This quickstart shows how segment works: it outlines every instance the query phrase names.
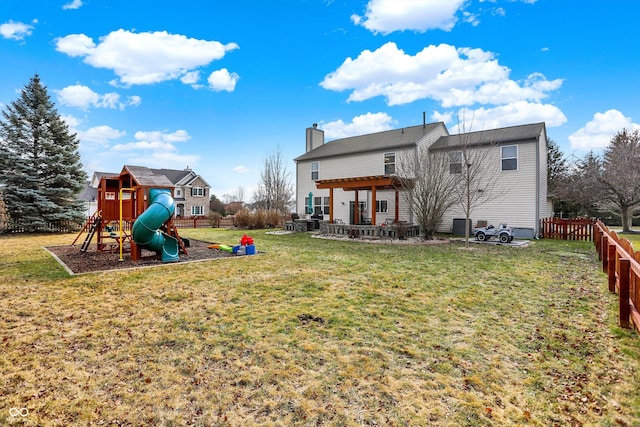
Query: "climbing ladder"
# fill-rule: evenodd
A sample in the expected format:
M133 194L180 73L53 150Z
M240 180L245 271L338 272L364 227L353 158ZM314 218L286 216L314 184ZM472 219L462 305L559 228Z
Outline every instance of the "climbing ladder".
M96 211L93 215L88 218L83 227L74 240L71 245L72 246L76 244L82 234L92 229L96 220L96 218L101 217L101 211Z
M179 247L181 252L186 255L187 251L183 241L179 236L177 229L175 225L172 220L171 220L166 223L167 231L167 235L174 237L178 242Z
M96 230L100 230L102 219L98 212L98 215L94 214L93 219L89 227L87 235L81 247L80 252L86 252L90 244L92 239L96 232ZM85 229L86 227L88 225L85 225Z

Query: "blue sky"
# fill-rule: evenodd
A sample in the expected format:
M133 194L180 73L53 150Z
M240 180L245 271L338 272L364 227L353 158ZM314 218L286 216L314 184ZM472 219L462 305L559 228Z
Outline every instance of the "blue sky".
M567 156L582 156L590 150L601 150L618 130L640 127L640 46L637 31L640 3L636 0L595 1L591 0L279 0L184 0L0 0L0 108L19 97L19 90L38 72L59 112L79 136L82 161L89 175L95 171L119 171L124 164L181 169L189 166L205 177L217 196L237 194L240 188L249 202L266 157L279 149L293 178L295 170L293 159L305 151L305 128L317 122L329 139L421 124L424 110L428 122L443 121L453 134L463 117L467 131L546 121L548 136L556 141Z

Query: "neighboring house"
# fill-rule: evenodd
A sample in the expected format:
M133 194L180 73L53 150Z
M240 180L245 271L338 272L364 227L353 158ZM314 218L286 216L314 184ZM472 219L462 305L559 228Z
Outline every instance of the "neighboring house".
M97 187L95 188L91 186L91 181L86 181L85 187L79 196L79 199L86 203L85 205L86 209L85 212L85 216L92 216L97 209Z
M174 188L173 195L175 207L175 217L207 216L209 211L210 186L203 178L188 167L184 170L162 169L147 169L151 174L159 176L164 176L173 184ZM120 173L94 172L89 186L93 188L94 194L86 190L83 194L88 193L82 199L88 202L95 201L95 197L100 180L103 176L112 177L117 177ZM141 168L136 166L124 166L133 169ZM90 214L96 211L94 207Z
M428 147L430 151L457 152L462 136L470 150L487 150L487 160L497 177L491 198L471 213L473 224L483 220L496 226L504 222L516 229L517 237L533 237L539 234L539 220L551 215L551 207L547 197L547 160L545 123L540 123L455 135L450 135L443 122L438 122L324 142L324 132L315 126L306 129L306 153L296 158L296 208L298 213L320 216L329 221L341 221L352 224L373 222L379 224L389 220L413 222L413 216L396 173L402 159L416 152L419 146ZM462 229L464 230L464 214L460 206L454 206L443 218L439 232L452 232L454 220L462 218ZM451 173L455 173L455 165L449 165ZM455 159L457 155L453 154L449 157Z

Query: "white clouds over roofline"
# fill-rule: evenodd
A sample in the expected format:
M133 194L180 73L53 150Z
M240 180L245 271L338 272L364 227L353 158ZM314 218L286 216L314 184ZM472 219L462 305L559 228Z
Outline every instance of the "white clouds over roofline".
M566 123L567 118L558 107L549 104L533 103L522 101L516 102L491 108L479 108L475 109L463 108L456 112L450 111L443 113L437 112L433 114L433 118L438 121L442 121L446 123L451 133L456 133L485 130L519 125L527 123L545 122L547 127L556 127ZM456 123L459 118L460 123Z
M134 134L135 141L122 144L113 145L111 151L116 152L118 156L126 157L130 163L139 163L150 167L169 168L175 168L177 164L192 165L197 165L200 155L182 154L181 155L175 143L183 143L191 140L191 135L185 130L177 130L174 132L168 133L164 131L139 131Z
M373 113L368 113L354 117L351 122L346 123L341 119L329 122L320 122L321 127L324 132L327 139L336 139L359 135L374 133L392 129L396 122L391 116L383 112Z
M493 53L473 48L458 48L445 44L428 46L414 55L407 54L390 41L374 51L365 50L355 59L347 58L338 69L327 75L320 84L325 89L338 91L351 90L348 101L361 101L380 96L386 97L388 105L400 105L427 98L440 102L444 107L469 106L476 104L500 104L524 100L537 102L547 97L549 91L558 89L562 83L561 78L549 82L541 73L533 73L521 83L509 79L510 69L498 63Z
M640 124L633 123L631 117L626 117L618 110L612 109L602 113L595 113L592 119L583 127L569 136L570 145L572 150L583 150L583 151L603 149L609 144L614 135L624 128L632 130L640 129Z
M73 57L84 56L84 62L97 68L112 69L124 85L151 84L181 78L188 74L187 80L193 85L193 71L223 57L228 52L239 48L236 43L223 44L219 42L195 39L180 35L170 34L165 31L155 32L136 33L121 29L100 38L98 45L85 34L73 34L56 39L56 50Z

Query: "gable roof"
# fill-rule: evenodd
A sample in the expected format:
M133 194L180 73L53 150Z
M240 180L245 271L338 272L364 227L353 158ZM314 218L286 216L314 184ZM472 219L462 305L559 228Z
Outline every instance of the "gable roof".
M545 122L536 123L509 127L451 135L440 137L435 143L431 145L430 150L441 150L459 146L462 144L473 146L479 146L495 144L501 144L536 140L545 129Z
M152 172L152 170L146 167L126 165L123 168L123 172L128 172L131 176L138 184L142 186L159 187L173 187L173 183L164 175L157 175Z
M99 187L100 180L104 177L115 177L119 176L119 172L99 172L97 171L93 173L92 178L90 182L90 185L95 188Z
M123 171L127 167L134 177L136 172L143 180L143 176L151 176L149 175L163 176L167 178L173 186L178 185L188 185L199 177L205 184L205 186L210 187L208 183L191 169L178 170L168 169L156 169L139 166L124 165ZM96 172L93 173L91 184L94 188L97 188L102 177L112 177L116 178L121 174L116 172Z
M174 184L176 184L188 175L194 172L190 169L184 170L162 169L150 169L154 174L159 175L164 175L170 181Z
M394 149L415 145L421 138L430 133L439 126L444 126L443 122L438 122L429 124L385 131L369 134L350 137L330 141L294 159L294 161L309 160L375 151Z
M79 199L83 201L88 202L94 201L98 198L98 193L97 188L95 188L91 185L91 181L86 181L85 186L86 187L82 190L78 196Z

